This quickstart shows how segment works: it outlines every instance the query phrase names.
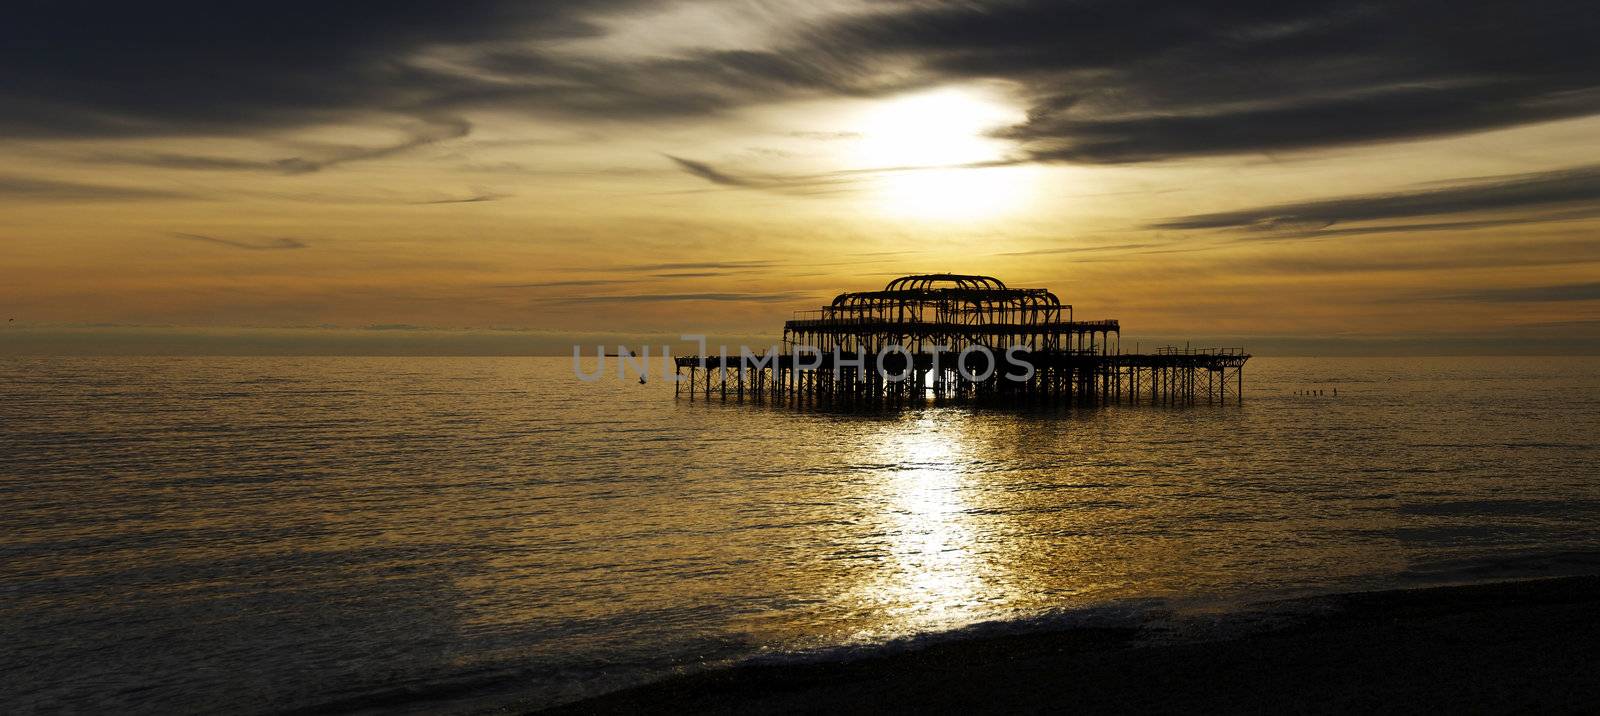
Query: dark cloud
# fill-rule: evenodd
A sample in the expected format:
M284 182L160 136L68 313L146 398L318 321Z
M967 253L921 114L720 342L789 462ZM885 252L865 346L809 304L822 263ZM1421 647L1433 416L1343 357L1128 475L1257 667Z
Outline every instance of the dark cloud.
M1296 235L1315 235L1334 225L1342 223L1493 211L1583 207L1588 210L1600 209L1600 164L1555 171L1483 178L1452 183L1440 187L1401 193L1358 196L1181 217L1153 224L1150 229L1202 229L1241 228L1284 232ZM1453 224L1419 224L1417 230L1439 230L1445 228L1474 228L1482 221ZM1584 218L1590 211L1560 215L1556 218ZM1535 221L1550 218L1536 215L1507 221ZM1404 226L1391 226L1388 230L1404 230Z
M1308 149L1355 143L1431 137L1593 113L1600 109L1600 94L1559 97L1516 98L1518 87L1482 86L1473 89L1421 87L1389 90L1358 98L1314 98L1258 109L1223 111L1197 116L1178 116L1154 113L1128 118L1081 117L1071 113L1036 116L1024 125L999 132L999 136L1022 140L1030 149L1030 156L1036 160L1093 163L1133 163L1189 156Z
M1457 232L1517 225L1579 221L1600 218L1600 206L1584 209L1477 220L1395 223L1344 227L1340 228L1314 227L1306 230L1282 232L1264 232L1250 238L1261 239L1327 237L1349 235L1431 232Z
M1122 163L1248 152L1272 152L1441 136L1600 113L1600 16L1589 3L1567 0L1507 4L1484 0L1415 0L1383 3L1154 0L1091 0L1064 4L1050 0L894 4L809 31L788 53L853 68L829 81L810 86L857 94L960 80L1001 79L1015 83L1030 104L1026 122L997 132L1022 144L1023 157L1038 161ZM900 81L878 85L864 78L893 73Z
M1419 0L1382 3L1314 2L1193 2L1189 0L1058 2L1028 0L1023 2L922 4L856 18L831 30L834 41L893 57L905 57L939 78L1003 78L1019 82L1033 102L1026 122L999 133L1020 141L1032 159L1101 163L1146 161L1215 154L1316 148L1355 143L1438 136L1600 112L1600 43L1594 42L1600 19L1591 4L1571 0L1507 4L1483 0Z
M835 52L816 45L794 45L774 51L735 50L690 52L674 57L640 59L582 58L559 55L541 48L483 53L472 62L473 71L491 76L495 82L456 93L450 100L454 103L524 109L535 112L621 120L708 115L734 108L803 96L869 96L927 84L922 79L879 72L871 59L854 52Z
M1218 265L1225 264L1229 270L1243 274L1259 273L1270 276L1355 274L1387 272L1456 272L1462 269L1487 269L1571 267L1583 259L1573 259L1572 249L1578 249L1589 255L1600 255L1600 243L1545 246L1521 250L1515 247L1472 252L1447 249L1397 255L1384 252L1340 252L1336 254L1302 254L1298 252L1245 258L1230 257L1216 261ZM1413 300L1417 295L1408 293L1402 300ZM1436 298L1435 294L1425 294L1424 298Z
M8 198L19 198L31 200L92 201L109 201L163 198L180 198L187 195L175 192L142 188L121 187L35 179L0 175L0 200Z
M1600 300L1600 282L1512 288L1481 289L1467 292L1440 295L1435 298L1450 300L1505 303L1536 302L1556 302Z
M1600 12L1579 0L1537 0L1511 4L1486 0L1403 0L1385 3L1156 0L1122 0L872 3L829 19L779 28L772 49L685 51L672 56L629 58L578 55L548 41L602 34L601 17L639 11L630 0L578 0L560 3L472 0L445 4L287 3L217 5L191 0L156 4L25 3L10 10L0 32L0 130L13 137L221 134L370 119L375 116L454 117L478 108L621 120L709 114L741 106L809 96L869 96L966 80L1005 79L1030 106L1026 121L998 132L1020 144L1017 160L1122 163L1235 153L1284 151L1441 136L1600 113ZM417 147L405 143L386 149L254 163L214 157L158 156L155 161L173 167L302 172ZM683 170L725 186L767 185L693 160L675 159Z
M725 173L704 162L668 155L664 155L675 163L685 172L719 185L739 187L757 187L764 185L754 180Z
M173 233L173 237L185 240L201 242L241 249L252 250L279 250L307 248L309 245L300 240L286 237L271 238L258 241L250 241L226 239L203 235L186 233Z
M216 3L180 0L156 3L24 2L8 8L0 33L0 128L9 136L95 136L221 134L340 121L373 113L426 114L430 106L472 86L470 79L413 61L426 50L488 43L592 36L602 32L590 17L627 6L626 0L581 0L559 3L532 3L503 0L465 0L445 4L353 2Z

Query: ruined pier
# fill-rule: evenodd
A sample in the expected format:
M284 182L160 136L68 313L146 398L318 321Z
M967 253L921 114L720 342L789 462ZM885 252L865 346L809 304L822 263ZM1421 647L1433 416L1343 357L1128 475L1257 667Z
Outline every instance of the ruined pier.
M1244 391L1243 368L1250 355L1237 348L1218 349L1162 348L1150 353L1120 353L1120 326L1116 320L1075 321L1072 307L1044 288L1010 288L994 277L950 274L929 274L898 277L880 291L844 293L819 310L799 313L785 324L779 350L675 358L675 394L690 398L781 400L820 405L855 406L912 404L926 400L965 399L1022 403L1212 405L1242 404Z

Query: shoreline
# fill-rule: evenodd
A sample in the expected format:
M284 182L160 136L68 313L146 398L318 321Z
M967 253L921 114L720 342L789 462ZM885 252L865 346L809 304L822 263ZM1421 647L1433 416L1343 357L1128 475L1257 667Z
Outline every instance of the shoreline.
M1207 638L1152 639L1148 629L1091 627L940 642L915 650L846 661L740 665L662 680L538 711L549 714L668 712L705 713L970 710L1032 712L1067 709L1106 711L1431 711L1446 708L1498 711L1541 709L1583 710L1600 702L1600 575L1344 594L1263 604L1259 607L1295 607L1293 616L1274 625L1259 621L1243 633Z

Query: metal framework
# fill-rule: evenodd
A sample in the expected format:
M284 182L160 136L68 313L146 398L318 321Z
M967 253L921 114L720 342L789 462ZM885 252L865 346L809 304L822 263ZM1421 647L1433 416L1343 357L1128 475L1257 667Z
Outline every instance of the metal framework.
M820 310L799 312L784 325L782 351L777 355L683 357L676 359L676 393L727 398L767 398L840 405L901 403L953 398L1086 404L1143 403L1174 405L1243 403L1243 366L1250 356L1239 349L1182 349L1167 347L1150 354L1120 354L1120 326L1116 320L1075 321L1072 307L1045 288L1011 288L995 277L953 274L921 274L892 279L881 291L843 293Z

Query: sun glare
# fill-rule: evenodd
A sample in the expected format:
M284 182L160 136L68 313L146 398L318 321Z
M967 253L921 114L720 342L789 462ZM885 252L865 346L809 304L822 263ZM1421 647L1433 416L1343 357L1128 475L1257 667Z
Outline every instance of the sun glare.
M1015 211L1027 205L1033 188L1032 176L1038 171L1031 167L995 167L984 168L927 169L890 172L878 178L875 196L881 212L892 216L943 220L984 219Z
M988 135L992 130L1023 121L1023 112L999 101L990 94L966 89L946 89L899 97L875 105L865 112L859 123L861 137L854 162L858 168L884 170L875 180L878 208L889 215L941 219L984 218L1024 206L1033 170L1020 167L973 167L1006 159L1009 143Z
M1019 110L1006 106L987 94L963 89L947 89L932 92L898 97L877 104L867 110L861 120L860 164L870 168L948 166L1002 159L1008 146L1005 141L986 136L990 130L1023 121L1025 115Z

